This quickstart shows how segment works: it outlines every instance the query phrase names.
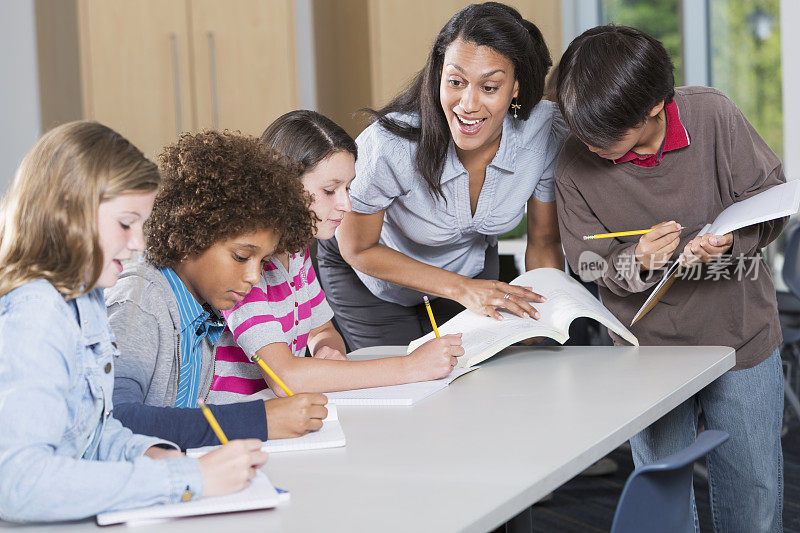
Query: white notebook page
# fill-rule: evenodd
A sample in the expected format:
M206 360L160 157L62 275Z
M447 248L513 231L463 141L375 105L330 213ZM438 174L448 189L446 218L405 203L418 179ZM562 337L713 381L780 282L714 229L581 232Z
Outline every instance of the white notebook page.
M142 522L157 519L173 518L258 509L264 509L274 507L278 504L278 493L266 475L260 469L247 488L239 492L223 496L199 499L194 501L171 504L163 504L140 508L102 513L97 515L97 524L105 525L129 522Z
M336 405L329 402L326 406L329 415L323 420L323 427L319 430L299 437L283 439L266 440L262 447L262 451L273 453L342 447L346 445L346 438L339 420ZM217 446L206 446L206 447L190 449L186 452L188 457L198 457L219 447ZM268 399L267 393L262 393L263 399ZM263 389L270 392L274 396L269 389Z
M453 380L475 369L465 369L457 367L448 375L442 379L406 384L326 393L330 401L340 406L345 405L412 405L447 387Z

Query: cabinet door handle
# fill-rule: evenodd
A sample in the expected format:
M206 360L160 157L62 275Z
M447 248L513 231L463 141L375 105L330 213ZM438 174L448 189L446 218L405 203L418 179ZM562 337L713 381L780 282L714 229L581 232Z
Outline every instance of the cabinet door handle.
M172 33L170 36L173 61L174 94L177 131L178 137L183 130L182 121L182 105L180 83L179 55L178 42L178 38L176 34Z
M218 86L215 36L213 32L208 32L209 57L211 80L212 113L214 129L219 130L219 115Z

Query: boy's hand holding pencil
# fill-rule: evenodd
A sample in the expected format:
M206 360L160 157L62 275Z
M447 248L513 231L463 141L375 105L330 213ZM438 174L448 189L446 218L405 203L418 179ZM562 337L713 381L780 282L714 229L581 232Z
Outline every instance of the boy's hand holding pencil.
M672 255L677 248L680 242L680 234L683 228L680 224L674 221L663 222L655 226L641 237L635 249L635 255L641 271L652 270L660 267L670 261Z

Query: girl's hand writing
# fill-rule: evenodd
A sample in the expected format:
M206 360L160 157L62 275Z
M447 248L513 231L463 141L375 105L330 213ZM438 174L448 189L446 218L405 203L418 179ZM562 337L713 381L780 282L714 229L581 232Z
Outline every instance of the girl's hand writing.
M262 441L255 439L244 439L231 441L217 449L199 458L200 465L203 478L203 497L218 496L240 491L247 487L259 468L266 463L268 454L261 451Z
M278 398L265 401L268 435L269 439L277 439L299 437L309 432L319 430L322 426L322 421L327 415L327 409L325 405L328 401L326 396L320 393L299 393L290 397Z
M439 338L430 340L420 346L407 356L406 360L409 365L409 372L414 381L424 381L442 378L450 373L457 362L457 358L465 353L461 343L461 333L454 335L445 335Z

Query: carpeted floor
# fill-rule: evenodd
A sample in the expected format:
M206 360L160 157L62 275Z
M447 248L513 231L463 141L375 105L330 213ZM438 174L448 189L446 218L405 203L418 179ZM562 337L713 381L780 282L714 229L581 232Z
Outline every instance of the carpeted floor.
M610 455L621 466L615 474L599 477L587 477L579 476L564 485L553 494L552 500L534 506L534 531L539 532L569 533L586 532L605 532L609 531L620 494L627 478L634 468L629 449L622 446ZM794 420L783 440L784 462L784 531L788 533L800 533L800 423ZM702 531L712 531L707 482L695 476L695 489Z

